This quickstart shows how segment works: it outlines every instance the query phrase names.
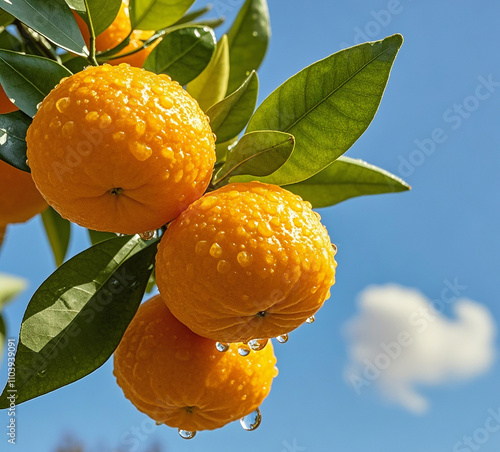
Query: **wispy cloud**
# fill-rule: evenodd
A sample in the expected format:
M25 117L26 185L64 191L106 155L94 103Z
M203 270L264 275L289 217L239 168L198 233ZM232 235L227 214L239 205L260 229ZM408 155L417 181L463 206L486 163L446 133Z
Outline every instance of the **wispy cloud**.
M455 280L451 282L445 279L440 299L430 300L418 291L393 284L368 287L359 296L359 313L349 321L346 330L350 358L345 377L359 395L365 387L373 385L386 399L417 413L426 412L429 402L417 390L418 385L438 385L453 381L470 379L487 371L493 362L495 353L494 344L496 329L494 320L486 307L476 302L462 297L465 287ZM449 318L441 314L446 304L451 304L455 318Z

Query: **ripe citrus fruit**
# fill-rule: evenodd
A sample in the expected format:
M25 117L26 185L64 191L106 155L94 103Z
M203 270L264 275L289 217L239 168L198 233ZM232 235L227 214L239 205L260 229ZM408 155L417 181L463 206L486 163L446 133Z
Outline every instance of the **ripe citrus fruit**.
M30 174L13 167L0 159L0 228L12 223L20 223L26 221L47 208L47 204L37 189Z
M43 101L27 133L27 154L34 181L45 198L62 216L82 226L97 230L128 234L139 233L156 229L175 218L192 202L203 194L210 180L215 159L214 137L207 118L194 99L176 82L164 75L159 75L123 64L119 66L90 67L62 81Z
M118 53L118 55L128 53L141 47L144 41L152 37L155 31L149 31L135 30L130 34L132 30L129 15L128 0L123 0L119 11L116 17L112 23L107 29L97 36L95 44L96 50L100 52L112 49L122 42L130 35L128 45ZM151 52L161 39L158 39L155 43L146 48L135 53L124 57L109 60L109 64L116 65L122 63L127 63L136 67L142 67L146 59ZM89 46L90 38L88 28L85 22L75 13L76 20L87 46Z
M126 397L141 411L160 423L191 432L216 429L230 422L243 417L256 410L270 391L273 378L277 375L276 360L270 341L262 351L243 357L238 354L236 345L231 346L227 352L221 353L216 350L214 342L196 335L174 317L159 296L155 296L140 306L137 313L128 327L114 355L114 374Z
M0 114L4 114L12 112L18 110L18 109L14 103L12 103L6 94L3 88L0 85Z
M206 195L191 205L180 217L170 224L160 243L156 260L156 277L159 290L172 313L183 323L197 334L221 342L237 342L281 336L296 328L313 315L323 304L335 279L335 253L326 230L308 202L280 187L256 182L231 184Z

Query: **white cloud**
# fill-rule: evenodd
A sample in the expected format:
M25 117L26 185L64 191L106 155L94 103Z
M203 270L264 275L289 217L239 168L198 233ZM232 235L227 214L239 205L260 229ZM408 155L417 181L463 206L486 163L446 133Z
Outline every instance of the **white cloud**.
M346 380L359 394L369 386L374 386L388 400L417 413L423 413L428 407L428 400L417 391L418 385L436 385L454 381L470 379L487 371L493 362L495 353L494 342L496 331L494 320L486 307L474 301L459 297L465 286L445 280L441 298L431 301L418 291L393 284L369 287L361 293L359 301L359 313L347 324L346 333L349 343L350 363L346 370ZM441 313L446 304L451 304L455 318L448 318Z

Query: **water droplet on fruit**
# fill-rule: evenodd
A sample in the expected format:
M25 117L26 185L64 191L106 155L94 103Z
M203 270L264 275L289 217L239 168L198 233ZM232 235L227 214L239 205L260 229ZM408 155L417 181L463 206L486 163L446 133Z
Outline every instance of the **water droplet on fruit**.
M42 104L42 102L40 102L36 105L36 109L39 110L39 109Z
M335 244L331 243L332 248L335 255L337 252L337 246Z
M277 337L276 338L279 343L286 343L288 341L289 337L289 335L288 334L284 334Z
M196 433L196 431L191 431L180 429L179 428L178 432L182 439L191 439L195 437Z
M230 347L228 343L226 343L216 342L215 347L216 345L216 349L220 352L224 352L228 351Z
M310 324L314 323L315 319L315 316L313 315L307 319L306 322L306 323Z
M261 423L262 418L261 413L259 408L256 409L256 410L244 417L240 419L240 423L243 428L247 431L252 431L258 428Z
M148 231L140 233L139 236L144 240L150 240L156 237L156 231L154 230L150 231Z
M248 356L251 350L250 350L249 346L245 344L242 344L238 347L238 351L239 355L244 356Z
M268 342L268 339L253 339L248 342L248 346L249 346L251 350L255 351L259 351L263 349L264 349Z

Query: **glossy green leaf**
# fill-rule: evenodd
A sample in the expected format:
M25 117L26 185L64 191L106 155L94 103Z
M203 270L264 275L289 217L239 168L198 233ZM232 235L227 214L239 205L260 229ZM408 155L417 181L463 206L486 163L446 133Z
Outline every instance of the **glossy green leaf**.
M221 162L225 162L227 154L230 148L234 146L238 140L238 137L234 137L234 138L225 142L220 143L216 144L216 160L217 164L220 164Z
M120 237L100 243L77 255L57 269L37 290L29 303L23 318L16 356L16 376L17 404L52 391L86 376L105 363L114 351L140 303L150 276L156 252L157 242L146 242L136 236L131 237ZM0 408L7 408L7 386L0 397Z
M26 133L32 121L31 118L20 111L16 111L6 114L0 115L0 159L23 171L30 172L30 168L26 164L27 159L26 154L27 149L26 142Z
M116 17L121 6L123 0L87 0L92 26L96 36L98 35L108 28ZM79 4L83 3L83 9L77 7L77 11L89 25L89 20L85 6L85 2L82 0Z
M64 0L3 0L1 4L1 8L60 47L76 54L84 56L88 55L88 51L75 19L69 7Z
M228 37L230 60L230 74L228 86L228 94L236 90L248 76L252 70L257 70L260 66L263 60L267 50L271 32L268 6L266 0L246 0L236 18L228 33Z
M228 151L226 161L214 178L214 185L218 185L223 181L238 175L263 176L273 173L288 160L293 151L295 142L294 138L291 134L274 131L257 131L243 135L236 145ZM249 180L253 180L253 177L246 176L242 179L238 178L232 179L232 181Z
M15 276L4 274L0 274L0 310L2 310L5 305L11 301L23 291L26 290L28 283L25 279Z
M284 187L308 201L316 208L331 206L353 197L368 195L398 192L410 190L410 186L400 178L380 168L362 161L342 156L333 163L312 177L302 182Z
M200 75L187 85L187 90L198 102L201 108L206 112L211 106L224 99L227 87L229 76L229 53L227 37L225 34L218 43L215 51L210 62Z
M252 72L239 89L218 103L208 109L207 114L210 119L212 129L217 137L217 143L222 143L236 137L246 126L255 109L257 100L259 83L256 71Z
M166 35L150 54L143 65L145 69L153 72L167 74L182 85L184 85L196 78L206 67L209 63L215 50L216 43L215 34L210 28L204 27L185 27L177 29Z
M22 51L22 44L20 40L6 30L4 30L4 31L0 33L0 49L3 49L15 51Z
M84 58L77 56L76 57L67 59L62 63L64 66L74 74L81 71L85 68L89 66L89 61Z
M12 15L1 9L0 10L0 27L5 27L7 26L13 22L15 18Z
M59 267L64 262L69 244L71 232L71 223L67 220L63 218L52 207L48 207L42 214L42 218L46 234L52 249L56 266Z
M330 164L351 147L367 128L377 111L391 71L392 65L403 40L401 35L393 35L381 41L362 44L336 53L306 68L292 77L274 91L259 107L250 121L247 131L260 130L279 130L293 134L296 139L296 148L290 160L275 173L260 180L281 185L296 183L306 179L317 173Z
M193 0L130 0L130 16L133 29L148 30L159 30L167 27L175 23L182 18L195 1Z
M90 240L92 245L94 245L103 241L116 237L116 234L109 232L96 231L94 230L88 229L88 232Z
M58 83L62 78L72 75L68 69L54 61L41 57L30 55L26 55L14 52L4 50L0 50L0 83L10 99L12 99L18 108L33 118L37 111L37 106Z

